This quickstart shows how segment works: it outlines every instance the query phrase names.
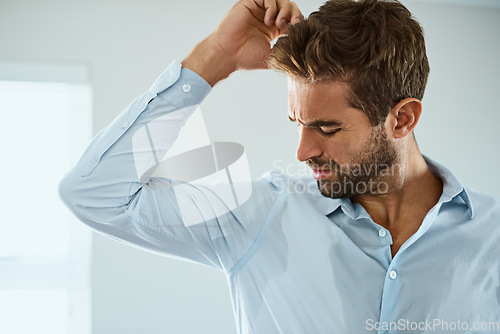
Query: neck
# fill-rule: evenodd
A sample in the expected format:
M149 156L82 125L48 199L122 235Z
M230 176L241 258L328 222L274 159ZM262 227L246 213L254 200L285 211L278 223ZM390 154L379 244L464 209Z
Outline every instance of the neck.
M419 226L427 213L438 201L442 193L442 181L431 172L417 146L414 141L407 151L408 153L402 157L399 165L393 167L387 176L382 177L379 181L384 182L387 186L388 191L383 194L372 194L360 195L352 199L353 202L360 203L370 215L375 222L384 227L390 230L396 230L407 229L411 226L414 230L416 224Z

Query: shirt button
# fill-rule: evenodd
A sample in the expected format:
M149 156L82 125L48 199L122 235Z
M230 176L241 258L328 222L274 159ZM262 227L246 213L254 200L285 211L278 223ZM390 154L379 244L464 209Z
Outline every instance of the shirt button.
M128 126L128 122L123 122L122 124L122 128L126 128Z
M392 270L390 273L389 277L392 279L394 279L398 276L397 275L396 271Z
M185 93L186 91L186 93L190 91L191 90L191 86L188 84L184 84L182 88Z
M380 229L378 233L380 237L385 237L387 234L386 230L382 229Z

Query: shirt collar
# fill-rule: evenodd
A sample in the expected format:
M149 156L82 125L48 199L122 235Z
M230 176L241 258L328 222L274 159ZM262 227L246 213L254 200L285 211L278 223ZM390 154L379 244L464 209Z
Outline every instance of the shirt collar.
M474 214L474 210L467 190L453 173L447 168L424 155L424 158L430 170L443 181L443 192L439 202L446 202L454 200L458 200L465 204L468 208L469 215L472 220Z
M328 198L320 194L318 190L315 200L315 204L318 208L324 215L328 215L340 208L341 208L345 215L354 220L362 218L369 218L370 216L362 206L358 203L353 204L349 198L344 198L334 199Z
M460 201L468 207L469 216L472 219L474 215L474 211L468 192L455 175L447 168L424 155L424 158L430 170L443 181L443 192L439 202L443 203L455 200ZM345 214L352 219L368 218L369 216L360 204L356 203L353 205L349 198L331 199L323 196L318 192L319 196L316 203L320 211L321 211L326 215L328 215L335 211L340 207Z

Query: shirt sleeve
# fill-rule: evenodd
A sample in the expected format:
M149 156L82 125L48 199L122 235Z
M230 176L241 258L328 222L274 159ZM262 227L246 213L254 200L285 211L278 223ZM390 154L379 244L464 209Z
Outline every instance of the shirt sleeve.
M93 229L110 237L156 253L189 260L222 270L229 271L245 253L258 235L277 197L272 185L264 179L248 183L243 182L236 188L231 184L218 184L210 185L154 176L154 171L176 139L182 127L211 90L210 84L188 69L182 69L180 63L174 61L160 76L150 88L136 99L106 128L95 137L75 167L67 173L59 185L60 197L78 218ZM243 195L244 201L238 202L238 192ZM229 173L226 167L221 173Z

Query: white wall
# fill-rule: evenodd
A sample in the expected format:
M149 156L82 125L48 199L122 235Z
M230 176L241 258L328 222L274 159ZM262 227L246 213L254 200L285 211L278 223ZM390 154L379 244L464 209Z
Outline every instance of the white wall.
M172 59L182 60L194 44L213 30L234 1L179 0L80 0L24 0L14 1L0 0L0 60L44 61L48 63L71 62L84 63L91 69L94 92L94 120L95 132L106 126L129 101L146 89ZM479 190L500 196L500 181L497 175L500 158L498 152L500 115L498 97L500 90L500 9L432 4L428 0L416 2L404 1L423 25L426 32L431 69L428 91L424 100L424 114L417 132L417 139L423 152L452 168L465 183ZM235 333L228 291L223 274L200 266L156 256L95 235L93 249L93 334L127 333ZM271 168L274 161L281 159L288 163L295 163L296 128L286 120L286 79L278 74L260 71L233 74L229 80L218 85L202 107L212 141L236 141L245 145L253 177ZM318 7L321 1L298 1L306 14Z

